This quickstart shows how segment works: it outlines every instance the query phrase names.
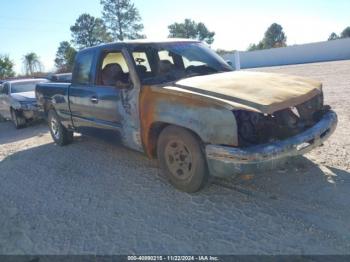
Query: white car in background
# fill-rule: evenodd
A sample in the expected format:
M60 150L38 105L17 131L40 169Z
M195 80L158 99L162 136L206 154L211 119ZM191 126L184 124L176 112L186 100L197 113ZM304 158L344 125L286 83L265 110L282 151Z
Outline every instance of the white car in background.
M45 79L22 79L20 80L10 80L3 82L0 86L0 114L3 118L11 120L14 124L17 129L25 126L27 122L39 119L40 117L39 107L37 106L37 102L35 96L35 87L37 83L49 82Z

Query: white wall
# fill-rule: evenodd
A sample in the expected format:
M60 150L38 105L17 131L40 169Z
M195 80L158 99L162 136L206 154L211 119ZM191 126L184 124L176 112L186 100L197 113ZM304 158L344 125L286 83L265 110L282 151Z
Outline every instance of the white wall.
M324 42L315 43L291 46L283 48L278 48L254 51L239 52L240 67L245 68L264 67L271 66L295 64L329 61L343 60L350 59L350 38L344 38L346 39L341 39ZM235 53L225 55L224 58L231 61L234 66L237 60L235 62Z

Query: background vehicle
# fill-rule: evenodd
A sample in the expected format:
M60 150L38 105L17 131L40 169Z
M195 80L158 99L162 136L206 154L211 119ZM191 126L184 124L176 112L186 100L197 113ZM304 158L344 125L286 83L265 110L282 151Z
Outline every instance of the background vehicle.
M50 131L55 142L60 145L66 145L73 140L73 132L92 133L112 132L119 135L123 144L130 148L146 153L150 157L157 157L162 170L175 187L186 192L195 192L202 188L207 182L209 175L220 177L239 173L254 172L283 164L287 157L302 154L323 143L336 128L337 116L329 107L323 105L322 84L305 78L274 74L250 72L233 72L230 66L220 57L204 44L195 41L177 40L170 40L163 42L135 41L105 45L80 51L76 58L71 84L50 83L37 85L36 96L47 115Z
M35 97L35 87L37 83L48 82L44 79L23 79L21 80L13 80L5 81L0 87L0 113L3 118L12 120L16 128L20 128L24 126L27 121L35 120L40 117L39 109Z
M61 74L53 74L48 77L48 81L49 80L53 82L70 83L72 80L72 73L63 73Z

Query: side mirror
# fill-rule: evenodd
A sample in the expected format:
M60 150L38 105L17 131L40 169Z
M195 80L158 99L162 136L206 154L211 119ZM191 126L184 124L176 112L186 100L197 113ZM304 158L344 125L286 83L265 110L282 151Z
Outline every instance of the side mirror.
M233 67L233 63L229 60L226 60L226 63L230 65L232 67Z

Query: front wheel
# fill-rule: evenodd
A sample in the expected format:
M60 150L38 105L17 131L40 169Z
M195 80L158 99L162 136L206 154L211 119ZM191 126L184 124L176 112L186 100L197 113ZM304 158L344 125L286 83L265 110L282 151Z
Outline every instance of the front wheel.
M57 145L62 146L69 144L73 141L73 132L66 129L61 123L57 114L55 110L50 110L48 114L48 123L51 135L53 139Z
M25 118L19 115L19 112L15 111L17 110L11 109L11 119L16 129L21 129L19 128L25 127L23 126L27 123L26 122Z
M203 152L200 141L196 136L187 130L176 126L167 126L162 132L158 140L157 149L157 153L160 167L162 171L167 177L172 185L178 189L185 192L192 193L197 192L205 186L208 180L208 173L206 161Z

